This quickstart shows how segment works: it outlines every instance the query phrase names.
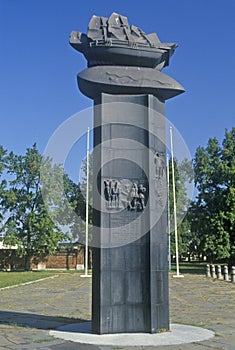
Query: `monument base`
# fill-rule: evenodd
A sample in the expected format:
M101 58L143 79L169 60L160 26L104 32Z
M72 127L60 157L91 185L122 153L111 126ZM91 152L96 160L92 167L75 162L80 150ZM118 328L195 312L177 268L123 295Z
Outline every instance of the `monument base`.
M86 322L86 323L66 325L61 327L56 330L50 331L50 335L51 335L57 338L82 344L88 344L98 346L127 346L165 346L187 344L204 341L214 337L214 332L200 327L191 326L179 324L172 324L170 332L166 332L154 334L141 333L102 335L95 335L91 333L91 322Z

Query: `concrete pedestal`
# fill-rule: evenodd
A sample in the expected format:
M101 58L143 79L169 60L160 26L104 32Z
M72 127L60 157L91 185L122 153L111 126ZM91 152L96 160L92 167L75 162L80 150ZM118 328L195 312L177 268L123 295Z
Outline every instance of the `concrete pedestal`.
M155 69L131 67L91 67L77 76L80 90L94 100L94 114L93 215L93 265L92 310L92 331L99 334L144 332L153 333L163 329L169 330L168 262L167 206L166 161L164 100L182 92L182 87L172 79ZM143 81L148 76L147 82Z
M164 111L164 103L152 95L115 95L101 94L95 101L95 116L94 187L94 208L93 217L94 221L93 244L99 248L93 249L93 287L92 326L93 332L101 334L105 333L146 332L153 333L160 329L169 329L168 274L168 245L166 207L165 145L165 128L163 115ZM119 198L115 199L105 197L107 182L111 192L117 183ZM143 208L139 200L133 199L134 193L143 187ZM152 129L157 130L159 137L148 132L150 124ZM158 111L159 118L152 116L153 111Z

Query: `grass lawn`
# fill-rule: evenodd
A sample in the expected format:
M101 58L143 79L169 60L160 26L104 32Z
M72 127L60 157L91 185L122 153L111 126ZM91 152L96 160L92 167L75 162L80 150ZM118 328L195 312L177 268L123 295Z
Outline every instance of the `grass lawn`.
M34 271L10 272L6 272L0 271L0 288L8 287L15 285L39 280L43 278L49 277L63 273L80 273L84 271L66 270L61 271L53 270L44 270L42 271ZM198 274L205 275L206 271L206 262L201 263L193 262L194 263L182 262L179 265L181 275L182 274ZM172 263L172 267L171 272L176 272L176 267L174 263Z
M196 274L205 275L206 273L206 267L207 263L205 262L180 262L179 265L179 269L181 274ZM176 272L176 264L174 263L172 263L171 270L171 272Z
M57 275L60 273L76 273L80 271L76 271L49 271L45 270L47 271L32 271L12 272L6 272L0 271L0 288L2 288L11 286L28 282L36 281L40 279Z

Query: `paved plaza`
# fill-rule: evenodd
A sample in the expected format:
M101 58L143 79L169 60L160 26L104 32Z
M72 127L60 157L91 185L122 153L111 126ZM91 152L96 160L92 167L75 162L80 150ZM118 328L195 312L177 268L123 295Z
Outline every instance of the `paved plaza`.
M170 274L170 291L171 323L182 324L202 327L214 331L215 335L212 339L188 344L150 347L118 347L81 344L54 338L49 334L50 330L66 325L90 320L91 314L91 278L82 278L77 274L60 274L52 278L31 284L0 290L0 350L10 349L15 350L37 349L46 350L71 350L75 349L86 350L132 349L139 350L207 350L223 350L235 350L235 285L230 282L208 279L204 276L198 275L186 274L184 278L173 278Z

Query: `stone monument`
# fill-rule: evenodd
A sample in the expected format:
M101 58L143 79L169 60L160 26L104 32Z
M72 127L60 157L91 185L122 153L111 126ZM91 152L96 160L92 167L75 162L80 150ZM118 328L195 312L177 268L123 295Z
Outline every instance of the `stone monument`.
M94 226L93 235L92 327L92 331L99 334L120 333L153 333L163 330L169 330L168 261L167 205L165 128L164 101L183 92L183 87L174 80L161 72L162 68L168 65L171 57L177 45L173 43L162 44L156 34L147 34L134 25L129 26L127 17L114 13L109 18L93 16L90 21L87 34L73 31L70 37L70 44L87 58L88 68L78 74L78 86L82 93L94 100L94 139L93 222Z

